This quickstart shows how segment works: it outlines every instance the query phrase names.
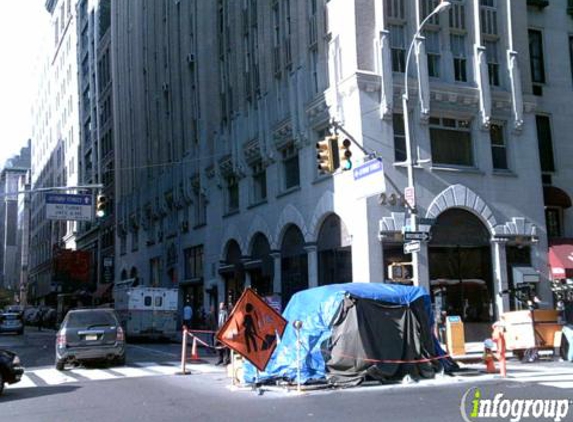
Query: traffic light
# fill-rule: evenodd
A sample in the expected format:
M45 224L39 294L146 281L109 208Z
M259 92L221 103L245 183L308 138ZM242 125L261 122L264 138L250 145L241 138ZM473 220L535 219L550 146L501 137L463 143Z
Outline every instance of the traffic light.
M337 167L337 163L334 156L337 152L338 137L333 135L334 136L329 136L322 140L316 143L317 157L317 166L319 170L322 174L327 173L333 173Z
M398 263L393 263L388 266L388 275L390 280L400 282L410 282L413 278L413 264L409 262L404 263L402 262L396 262Z
M350 149L351 143L350 139L345 138L340 146L339 156L340 158L340 167L343 171L352 170L352 160L351 162L352 153Z
M100 195L97 195L96 204L96 216L100 218L106 216L107 212L107 205L108 203L106 195L102 194L98 194Z

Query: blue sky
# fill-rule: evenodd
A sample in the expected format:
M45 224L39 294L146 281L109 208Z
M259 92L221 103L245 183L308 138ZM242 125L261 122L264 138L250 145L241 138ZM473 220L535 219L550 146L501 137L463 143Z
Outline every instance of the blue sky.
M2 64L0 68L0 169L4 164L6 159L17 153L31 135L31 125L30 110L37 84L34 69L42 37L46 36L49 25L50 17L44 7L45 0L2 0L0 18L0 50L2 54Z

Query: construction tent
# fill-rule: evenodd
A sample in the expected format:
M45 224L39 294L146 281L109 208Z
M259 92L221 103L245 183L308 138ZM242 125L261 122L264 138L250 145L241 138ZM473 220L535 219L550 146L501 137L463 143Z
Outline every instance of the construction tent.
M297 347L301 359L301 383L324 382L335 384L357 384L366 379L385 381L400 379L406 375L416 378L432 378L441 367L443 352L432 334L433 321L430 297L423 288L409 286L375 283L345 283L318 287L296 293L291 299L283 313L288 325L264 372L258 372L254 366L247 362L244 367L244 382L249 383L282 380L297 382ZM299 344L293 321L302 321Z

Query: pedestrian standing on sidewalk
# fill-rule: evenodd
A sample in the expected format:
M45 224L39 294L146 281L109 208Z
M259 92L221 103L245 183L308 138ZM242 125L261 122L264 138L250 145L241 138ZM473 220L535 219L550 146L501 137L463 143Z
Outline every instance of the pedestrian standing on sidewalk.
M218 345L219 358L216 365L228 365L230 362L230 349L219 342ZM218 329L221 329L227 320L228 316L228 312L227 307L223 301L219 305L218 325Z
M189 297L187 297L185 305L183 309L183 326L189 329L191 326L191 319L192 321L193 312Z

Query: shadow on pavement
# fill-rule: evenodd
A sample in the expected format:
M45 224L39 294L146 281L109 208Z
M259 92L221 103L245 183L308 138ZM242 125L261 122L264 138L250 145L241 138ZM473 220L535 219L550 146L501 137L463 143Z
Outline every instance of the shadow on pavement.
M0 398L0 404L6 402L29 399L44 396L46 396L71 392L82 387L78 385L64 385L62 386L32 387L26 388L6 388Z

